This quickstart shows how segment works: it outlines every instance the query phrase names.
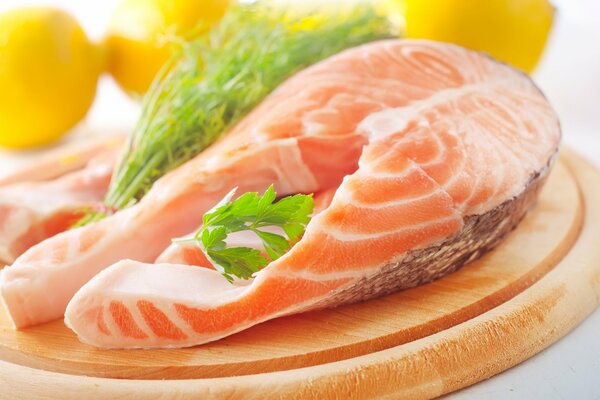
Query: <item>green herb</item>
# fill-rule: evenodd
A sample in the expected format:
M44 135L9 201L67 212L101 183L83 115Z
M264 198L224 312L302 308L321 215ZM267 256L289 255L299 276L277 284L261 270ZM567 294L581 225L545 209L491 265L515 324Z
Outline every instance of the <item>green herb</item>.
M154 182L161 176L197 155L217 139L250 111L275 88L294 72L347 48L389 36L388 20L366 4L354 5L333 15L288 15L256 5L238 5L229 12L217 27L210 32L189 43L181 43L182 51L163 67L143 101L142 113L117 166L104 202L108 210L122 209L131 205L144 196ZM98 219L106 214L88 215L82 224Z
M203 224L192 238L175 239L174 243L194 242L199 246L218 271L231 282L234 276L243 279L248 279L272 261L276 260L288 251L292 243L297 242L303 234L312 214L314 206L312 195L299 194L283 198L276 202L276 193L271 185L262 196L255 192L245 193L234 201L230 201L235 192L235 188L228 194L214 207L203 216ZM259 237L268 257L263 256L261 250L245 247L226 248L225 240L230 233L250 230ZM264 231L264 227L280 227L285 235Z

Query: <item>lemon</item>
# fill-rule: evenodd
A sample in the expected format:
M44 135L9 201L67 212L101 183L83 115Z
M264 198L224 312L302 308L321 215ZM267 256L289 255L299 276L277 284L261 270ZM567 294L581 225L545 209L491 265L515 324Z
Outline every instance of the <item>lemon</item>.
M122 87L127 91L142 94L146 91L157 72L170 56L172 50L167 41L169 37L177 36L187 39L207 29L218 21L224 14L228 6L228 0L123 0L112 15L105 40L105 44L108 52L108 69Z
M527 72L531 72L540 58L553 22L554 9L547 0L405 0L405 25L407 37L428 39L451 42L473 49L487 52L499 60L509 63Z
M0 14L0 146L12 148L25 148L43 145L51 142L62 135L85 115L94 98L98 76L101 70L101 53L88 39L76 20L70 15L58 9L45 8L23 8L11 10Z

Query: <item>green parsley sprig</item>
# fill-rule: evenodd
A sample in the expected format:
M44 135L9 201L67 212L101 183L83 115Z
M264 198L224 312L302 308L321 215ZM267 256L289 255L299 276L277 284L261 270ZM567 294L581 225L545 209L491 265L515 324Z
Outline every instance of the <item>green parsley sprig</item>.
M214 207L203 216L203 223L201 227L192 238L174 239L175 243L195 242L219 272L232 283L234 276L243 279L247 279L273 261L279 258L289 250L292 244L298 241L304 232L314 208L314 201L312 195L298 194L286 197L276 201L276 193L271 185L262 196L255 192L245 193L235 200L231 201L236 189L231 191ZM251 231L259 237L268 256L264 256L260 250L247 247L236 247L228 248L225 241L229 234L242 231ZM265 231L264 227L280 227L285 235Z

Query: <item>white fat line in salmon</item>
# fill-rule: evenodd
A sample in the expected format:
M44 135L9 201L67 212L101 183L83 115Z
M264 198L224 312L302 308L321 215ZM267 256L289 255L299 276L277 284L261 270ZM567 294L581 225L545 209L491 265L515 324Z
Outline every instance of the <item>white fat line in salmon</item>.
M376 233L364 233L360 234L354 233L346 233L338 229L329 227L322 227L321 230L328 235L337 240L347 242L360 241L368 239L377 239L377 238L389 236L405 232L416 232L420 229L429 226L433 223L438 224L442 224L456 220L457 213L452 215L438 220L424 222L424 223L387 231ZM429 197L433 197L431 194Z
M320 282L335 281L341 279L351 279L356 280L370 276L374 274L387 263L380 265L375 265L369 268L355 269L350 269L346 271L340 271L333 273L316 273L306 270L286 271L285 273L278 271L269 270L268 272L272 277L295 278L316 282ZM393 259L390 263L401 262L404 258L406 254L402 254L398 257Z
M497 90L506 85L510 78L506 78L487 83L476 82L468 84L459 88L449 88L440 91L423 100L417 100L404 107L396 108L388 108L371 114L367 117L358 125L357 130L365 133L375 140L405 130L410 122L414 121L414 117L421 115L423 111L429 111L433 109L438 105L451 104L456 100L464 98L465 95L470 94L481 96L485 94L492 95L492 99L496 102L500 101L495 95ZM424 127L428 126L428 122L424 119L419 119L420 126Z
M359 208L375 210L381 210L396 206L414 204L421 202L421 201L440 194L448 194L444 188L440 187L433 191L419 196L412 197L405 199L383 202L375 204L369 204L355 199L349 191L340 191L341 195L337 196L338 201L339 200L343 199L345 204L358 207Z

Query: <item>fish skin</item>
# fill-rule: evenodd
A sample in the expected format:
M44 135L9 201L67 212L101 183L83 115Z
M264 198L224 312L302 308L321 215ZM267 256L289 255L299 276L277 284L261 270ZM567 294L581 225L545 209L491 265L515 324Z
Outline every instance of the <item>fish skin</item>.
M446 243L449 238L458 237L473 217L486 215L512 199L530 198L531 176L541 175L558 148L561 135L557 117L541 93L527 77L482 55L453 45L411 40L390 40L353 48L300 72L283 84L230 132L202 154L159 180L139 204L69 236L59 235L31 249L3 273L0 289L13 319L22 327L58 318L75 292L66 312L66 321L83 341L101 347L149 347L190 346L223 337L270 318L332 304L327 300L413 253ZM200 216L235 185L240 191L264 191L272 182L280 195L337 188L330 205L312 219L303 238L288 253L259 272L254 280L229 296L222 296L217 271L167 264L149 265L168 245L170 239L193 231ZM13 298L41 299L37 289L51 290L50 277L57 279L70 272L75 282L56 296L55 308L37 308L9 300ZM82 236L89 235L102 228L96 243L79 251L64 251ZM154 312L157 320L168 320L170 338L159 335L143 317ZM185 281L202 286L202 292L169 289ZM491 236L473 254L496 241ZM158 284L159 294L146 292ZM36 264L44 262L43 278ZM141 312L136 301L145 302Z

